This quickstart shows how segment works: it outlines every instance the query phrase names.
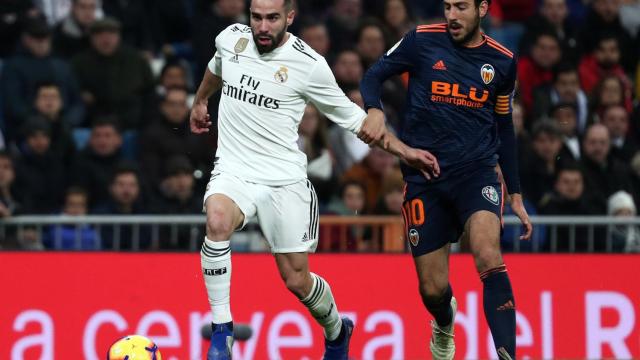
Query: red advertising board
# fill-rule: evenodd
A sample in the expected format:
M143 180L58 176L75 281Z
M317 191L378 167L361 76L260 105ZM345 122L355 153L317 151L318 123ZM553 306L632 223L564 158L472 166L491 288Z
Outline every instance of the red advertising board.
M104 359L110 342L127 334L137 333L151 337L157 342L165 359L200 359L208 344L200 339L200 328L211 318L196 254L39 253L0 253L0 359ZM516 294L518 357L545 358L639 358L640 351L640 256L634 255L508 255L506 261ZM418 296L417 283L410 255L312 255L311 268L329 281L341 312L355 318L356 326L350 354L357 359L428 359L429 317ZM235 254L233 258L232 308L235 321L250 324L254 334L250 341L236 343L233 359L318 359L322 353L322 332L298 301L289 294L279 278L272 255ZM459 305L456 327L457 358L495 358L482 309L482 287L469 255L453 255L450 264L453 290Z

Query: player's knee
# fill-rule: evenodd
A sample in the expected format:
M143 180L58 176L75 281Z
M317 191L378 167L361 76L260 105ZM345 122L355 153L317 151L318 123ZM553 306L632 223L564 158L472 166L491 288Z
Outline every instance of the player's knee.
M305 293L307 278L303 272L290 272L283 275L283 279L288 290L299 298L304 298L306 294Z
M215 241L220 240L228 240L233 232L234 230L232 221L230 217L225 215L223 212L215 210L207 214L207 237L211 240Z
M448 282L444 282L443 284L438 284L437 282L429 281L429 282L425 281L419 283L419 290L424 303L427 304L436 303L440 302L442 298L445 294L447 290L448 286Z
M475 255L475 261L476 267L478 272L483 272L501 265L503 262L500 250L491 248L487 248L479 251Z

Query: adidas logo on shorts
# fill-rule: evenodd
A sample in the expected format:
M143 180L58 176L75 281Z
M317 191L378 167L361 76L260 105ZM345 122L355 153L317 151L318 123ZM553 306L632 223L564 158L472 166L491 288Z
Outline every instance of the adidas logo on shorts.
M303 242L309 241L311 239L307 236L309 235L305 232L301 240Z

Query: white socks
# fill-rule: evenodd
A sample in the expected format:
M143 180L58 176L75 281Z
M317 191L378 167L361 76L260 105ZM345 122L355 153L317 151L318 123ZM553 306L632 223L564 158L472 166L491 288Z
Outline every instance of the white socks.
M313 284L309 295L301 301L309 310L312 315L324 329L324 334L327 339L331 341L336 339L340 333L342 325L342 321L340 317L330 288L328 283L318 275L311 273Z
M205 237L201 250L201 263L203 272L203 276L208 295L208 299L212 309L213 323L218 324L226 323L232 321L230 305L231 256L230 241L212 241Z

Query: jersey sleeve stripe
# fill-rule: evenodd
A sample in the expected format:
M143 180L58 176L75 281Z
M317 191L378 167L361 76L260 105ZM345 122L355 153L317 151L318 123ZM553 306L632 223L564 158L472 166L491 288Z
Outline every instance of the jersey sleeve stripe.
M495 46L488 42L487 44L492 47L494 48L505 55L510 58L513 58L513 53L506 51L503 50Z
M492 43L506 51L510 52L508 48L501 44L497 41L489 36L487 36L485 35L488 41L492 42Z
M487 37L487 44L497 50L511 58L513 58L513 53L506 48L501 45L494 40L489 37Z
M446 28L446 24L445 23L441 23L439 24L434 24L418 25L417 27L418 29L425 28Z

